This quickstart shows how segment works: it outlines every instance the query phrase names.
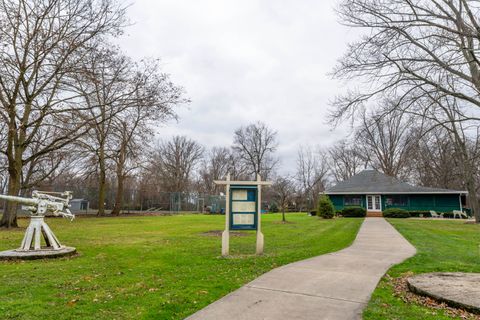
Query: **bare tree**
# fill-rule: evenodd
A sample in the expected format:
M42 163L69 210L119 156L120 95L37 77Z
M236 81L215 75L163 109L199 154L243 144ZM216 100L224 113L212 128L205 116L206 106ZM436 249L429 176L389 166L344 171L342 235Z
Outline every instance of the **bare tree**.
M111 147L115 164L117 187L115 203L112 213L119 214L123 201L124 182L129 174L140 166L143 154L147 151L145 147L154 133L153 127L175 117L174 108L179 104L189 102L183 96L183 89L174 85L169 79L168 75L159 72L159 66L157 61L145 60L137 66L134 78L128 83L132 88L131 96L124 105L125 109L114 118L113 138L111 142Z
M297 166L296 179L299 185L299 192L302 196L304 204L306 202L309 209L315 208L320 192L324 191L327 181L327 176L329 171L328 158L327 153L317 147L315 151L309 146L301 146L298 151L297 158Z
M251 176L261 175L263 179L267 179L272 172L278 162L274 155L278 145L276 141L277 133L268 128L264 123L258 122L244 127L241 127L235 131L233 149L238 155L241 160L245 163Z
M116 48L106 48L100 47L88 53L82 61L79 68L81 72L76 74L75 88L81 97L87 108L80 114L82 118L91 119L88 124L90 129L87 135L82 136L77 142L91 158L90 159L96 164L93 168L89 162L88 167L98 175L98 215L105 215L105 202L107 183L107 169L113 167L113 154L108 152L108 145L114 134L115 127L119 124L115 120L129 105L136 90L135 86L131 83L134 76L133 62L125 56ZM91 171L87 174L92 175Z
M195 141L183 136L174 136L171 140L161 142L155 149L151 160L150 167L151 173L159 175L159 180L163 187L163 190L169 192L183 192L188 191L194 170L202 159L203 153L203 147Z
M368 164L368 162L362 154L362 149L352 141L348 140L341 140L329 149L330 161L330 170L335 180L338 182L348 179L366 168Z
M158 61L152 60L144 60L139 63L135 63L115 48L104 49L100 48L93 52L83 61L82 68L83 72L77 75L77 88L88 107L82 116L92 119L89 124L91 130L78 142L91 156L97 165L95 167L99 177L98 206L98 215L104 215L107 180L107 171L110 165L116 176L117 189L114 210L114 214L119 214L122 200L123 184L127 174L129 164L137 163L128 161L139 157L148 136L152 136L151 125L161 123L175 116L173 109L176 105L187 101L183 96L183 89L174 85L166 74L160 73Z
M88 130L84 121L71 116L72 111L83 107L75 103L75 95L70 92L68 84L84 54L103 36L117 34L124 21L124 10L113 0L81 0L77 1L63 0L1 0L0 6L0 117L8 124L7 145L2 151L7 157L9 174L8 195L18 195L21 188L21 177L24 166L38 158L67 145ZM41 128L47 125L56 127L55 135L46 140L36 153L26 157L25 153ZM17 204L9 204L6 209L0 222L0 226L7 227L17 226L16 217Z
M202 162L200 172L199 172L201 180L201 187L199 188L202 192L213 195L218 193L225 188L223 188L215 184L214 181L223 179L227 174L231 168L231 160L232 154L229 148L223 147L213 147L209 152Z
M360 154L368 161L373 168L383 172L388 175L399 178L407 178L409 174L409 163L412 158L412 153L417 145L417 135L415 132L414 119L403 112L395 110L391 112L369 113L365 112L362 116L362 121L356 132L356 141L362 146L363 150ZM389 104L394 102L385 102Z
M450 137L447 131L441 128L436 128L426 133L419 139L418 148L416 152L416 157L414 157L414 175L419 184L424 186L459 190L464 187L462 174L460 171L459 164L455 155L455 148L451 141Z
M288 208L295 194L294 184L291 178L287 176L278 176L275 180L272 186L272 190L275 201L279 206L282 213L282 222L286 222L285 212Z
M360 91L351 92L339 98L335 104L337 109L334 115L336 120L359 109L354 107L363 105L364 101L386 96L400 98L398 105L405 106L402 99L408 97L421 98L433 93L439 93L461 100L465 107L480 108L480 61L477 56L480 39L478 32L480 24L478 1L472 0L421 0L417 1L405 0L343 0L338 9L339 17L344 24L368 29L368 34L362 37L360 41L351 44L334 72L337 77L346 78L361 78L365 84Z
M478 13L479 8L478 1L470 0L451 1L447 0L422 0L418 1L402 0L343 0L338 10L340 17L345 24L358 27L367 28L369 32L359 41L350 45L347 53L341 60L334 73L338 78L359 78L363 80L363 86L335 100L336 109L331 115L337 122L344 117L354 117L357 110L361 110L366 101L380 100L384 97L398 97L398 102L393 107L432 121L434 126L442 126L451 133L456 150L461 158L463 179L469 193L470 204L476 213L476 221L480 223L480 215L477 194L476 182L472 178L473 162L467 151L468 140L464 133L464 129L479 121L478 112L480 105L480 61L478 57L480 19Z

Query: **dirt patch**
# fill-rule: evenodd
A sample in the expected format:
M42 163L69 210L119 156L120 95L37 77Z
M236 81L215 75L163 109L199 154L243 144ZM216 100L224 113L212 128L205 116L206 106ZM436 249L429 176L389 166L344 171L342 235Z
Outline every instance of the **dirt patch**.
M393 287L395 296L401 299L406 303L413 303L421 305L431 309L445 311L446 314L450 316L459 317L462 319L475 320L480 320L480 315L472 313L462 309L450 307L446 303L440 302L436 300L429 297L421 296L411 292L408 287L407 279L414 274L410 272L404 274L398 278L393 278L387 275L385 276L387 280Z
M287 221L283 222L285 221L275 221L271 223L276 224L295 224L295 222Z
M204 236L221 237L224 230L212 230L200 234ZM250 234L246 232L232 231L230 231L230 236L236 237L240 237L247 236Z

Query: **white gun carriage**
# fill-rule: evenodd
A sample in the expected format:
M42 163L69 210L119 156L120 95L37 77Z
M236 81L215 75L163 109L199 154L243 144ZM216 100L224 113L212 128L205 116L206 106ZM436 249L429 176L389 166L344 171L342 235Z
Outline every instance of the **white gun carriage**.
M4 200L16 203L21 204L23 210L29 212L30 216L30 223L26 230L25 234L20 247L18 249L0 252L0 258L7 259L26 259L61 256L76 252L75 248L63 246L47 224L44 219L46 215L61 216L73 220L76 216L69 211L70 205L69 203L72 198L72 193L68 191L60 193L58 192L48 192L32 191L32 198L27 198L15 196L0 195L0 200ZM43 236L46 245L42 247L41 242L41 236Z

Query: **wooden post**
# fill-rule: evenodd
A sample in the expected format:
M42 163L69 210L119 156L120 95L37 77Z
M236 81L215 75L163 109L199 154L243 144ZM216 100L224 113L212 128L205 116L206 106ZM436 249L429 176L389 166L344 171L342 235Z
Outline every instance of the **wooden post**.
M230 212L230 175L228 172L226 179L226 195L225 216L225 229L222 234L222 256L225 256L224 257L229 255L229 240L230 234L229 236Z
M262 210L261 199L262 185L260 184L261 178L259 174L257 174L257 189L258 187L257 212L258 212L257 219L256 250L256 254L259 255L263 254L264 250L264 237L262 232L261 231L261 213L262 215L261 208Z

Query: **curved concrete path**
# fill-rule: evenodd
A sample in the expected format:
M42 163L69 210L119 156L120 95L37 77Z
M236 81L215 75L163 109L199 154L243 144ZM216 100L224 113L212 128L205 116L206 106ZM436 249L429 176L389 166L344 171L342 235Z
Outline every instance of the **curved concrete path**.
M193 320L282 320L303 319L361 319L361 314L380 279L392 265L399 263L415 254L416 249L383 218L366 218L353 244L349 247L340 251L289 264L266 273L248 284L222 298L186 319Z

